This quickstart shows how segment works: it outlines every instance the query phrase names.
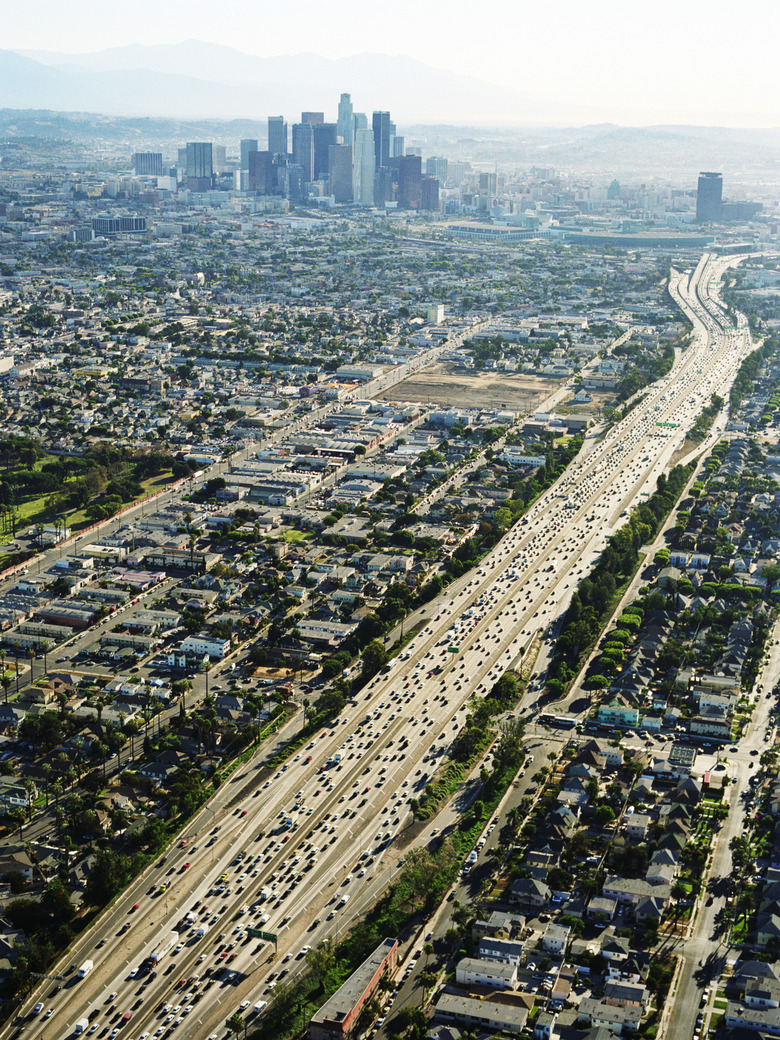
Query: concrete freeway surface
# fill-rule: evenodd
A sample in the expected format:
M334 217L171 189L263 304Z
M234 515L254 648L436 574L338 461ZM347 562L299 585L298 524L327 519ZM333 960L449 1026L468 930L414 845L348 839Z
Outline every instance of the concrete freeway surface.
M301 970L300 949L344 929L358 909L373 900L398 865L392 844L410 818L409 799L418 796L460 726L465 704L473 694L485 693L540 629L559 616L579 578L588 571L624 510L633 503L660 460L665 463L712 392L724 392L747 350L747 340L717 339L708 330L677 358L671 374L649 392L630 414L574 464L497 546L477 570L453 583L443 594L430 621L389 668L362 690L357 704L274 774L263 767L263 750L218 792L184 832L185 845L173 849L139 878L71 952L61 971L69 981L55 993L50 982L29 1001L24 1013L40 998L52 1016L33 1025L49 1039L69 1036L78 1020L92 1014L95 1035L103 1037L122 1027L123 1015L131 1013L122 1035L186 1038L212 1035L244 1000L268 999L272 984ZM179 924L178 941L153 974L136 975L137 969ZM682 298L690 299L701 279L712 279L712 260L705 260L691 278L673 276ZM248 924L279 934L279 959L271 963L269 946L248 934ZM94 958L95 968L79 982L67 969ZM232 984L216 977L218 968L232 971ZM209 928L199 939L196 924ZM286 816L293 826L281 830Z

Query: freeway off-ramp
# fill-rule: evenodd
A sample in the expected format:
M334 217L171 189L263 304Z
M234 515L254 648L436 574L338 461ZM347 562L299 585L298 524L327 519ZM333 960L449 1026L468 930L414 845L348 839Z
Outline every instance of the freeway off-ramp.
M187 845L174 848L139 878L71 952L62 970L68 980L57 993L50 982L26 1004L22 1018L40 998L52 1017L27 1026L55 1040L73 1033L76 1022L92 1013L97 1038L121 1027L123 1036L172 1035L177 1040L214 1034L243 1000L269 999L268 974L289 976L303 967L298 952L329 934L341 933L360 908L375 899L399 863L393 845L410 818L409 801L419 794L459 728L468 698L485 692L518 657L535 634L559 616L578 580L590 569L622 515L677 450L687 429L713 393L725 393L750 345L745 326L724 332L716 302L697 297L697 287L721 276L724 263L706 259L691 278L673 273L671 290L703 329L676 361L671 374L651 389L626 418L578 459L474 571L446 590L427 624L389 669L360 692L358 703L274 774L265 768L263 750L218 791L184 833ZM128 977L190 911L209 931L198 939L193 925L180 931L181 949L164 957L155 975ZM279 957L271 963L269 946L247 933L249 923L279 935ZM79 982L69 969L90 958L95 968ZM232 985L215 978L221 966L235 973ZM280 831L285 816L293 817L295 829ZM536 704L528 699L522 709L533 714ZM225 891L216 891L225 873Z

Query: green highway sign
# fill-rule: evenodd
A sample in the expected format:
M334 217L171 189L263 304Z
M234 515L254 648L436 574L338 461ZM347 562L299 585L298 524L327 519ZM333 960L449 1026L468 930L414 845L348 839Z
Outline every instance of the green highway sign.
M459 653L459 647L455 646L449 646L448 648L448 652L455 654Z
M268 932L255 928L249 928L248 931L253 937L263 939L267 941L276 943L278 938L276 934Z

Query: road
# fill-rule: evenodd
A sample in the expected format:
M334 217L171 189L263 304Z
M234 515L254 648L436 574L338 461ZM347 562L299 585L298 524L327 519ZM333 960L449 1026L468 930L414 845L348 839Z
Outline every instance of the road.
M214 1034L243 1000L268 999L269 985L300 970L299 949L345 928L363 904L370 903L399 865L393 843L410 818L410 800L420 792L462 724L467 699L485 692L519 657L536 634L560 616L577 581L588 572L625 509L638 500L646 479L673 451L711 392L727 387L747 349L706 330L676 361L672 372L597 444L593 444L502 540L476 571L466 574L443 593L429 622L392 664L360 692L360 701L276 773L268 773L262 751L218 792L185 832L186 846L172 850L133 885L68 956L66 968L95 955L96 967L86 978L54 994L48 985L25 1005L25 1015L37 998L53 1009L46 1026L46 1038L68 1036L78 1019L94 1011L97 1037L107 1036L129 1010L133 1023L123 1033L197 1038ZM200 940L183 924L180 951L140 981L128 976L191 909L210 929ZM250 920L279 935L280 960L269 962L269 947L248 934L245 923ZM700 277L711 278L709 259L691 281L678 275L682 293L693 293ZM231 983L215 973L225 965L235 974ZM285 815L294 818L291 832L278 831ZM217 891L221 875L226 874L225 891ZM536 710L532 694L523 710ZM166 1002L181 1011L159 1011Z

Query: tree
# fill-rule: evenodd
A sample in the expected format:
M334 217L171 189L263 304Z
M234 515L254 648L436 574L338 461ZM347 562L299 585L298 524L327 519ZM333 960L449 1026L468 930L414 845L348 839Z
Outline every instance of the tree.
M318 981L321 990L325 989L327 985L334 976L337 968L336 952L333 938L329 936L307 952L304 958L312 974Z
M236 1012L226 1020L226 1025L229 1030L237 1035L243 1032L245 1028L245 1023L243 1018L240 1013Z
M378 639L374 639L365 647L362 657L362 670L361 675L364 682L370 679L387 663L388 655L382 642Z

